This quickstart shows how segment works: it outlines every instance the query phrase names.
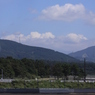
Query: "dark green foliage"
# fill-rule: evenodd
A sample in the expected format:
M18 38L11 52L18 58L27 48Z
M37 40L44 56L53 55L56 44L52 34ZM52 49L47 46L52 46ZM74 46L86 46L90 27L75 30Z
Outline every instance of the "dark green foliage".
M70 75L71 68L69 67L72 67L68 64L64 64L63 67L63 71L65 79L68 79L68 75Z
M59 78L63 76L63 74L62 69L63 71L62 64L60 63L58 63L54 65L52 69L53 69L53 76L57 76L57 78Z
M80 74L79 74L80 71L82 73L81 70L79 70L78 66L76 64L74 64L71 66L71 74L74 76L74 80L75 80L76 76L79 76ZM84 72L83 72L84 73Z
M76 82L69 82L63 81L65 82L60 82L60 80L55 80L52 82L49 80L45 81L43 80L44 81L39 80L39 77L47 77L51 76L56 77L59 79L60 78L65 77L65 80L69 78L68 77L69 75L73 75L76 79L76 76L78 76L78 78L83 78L84 74L83 67L83 63L78 64L70 63L69 63L51 62L53 61L49 62L50 61L37 60L27 59L25 58L20 60L12 58L13 57L8 57L6 58L0 58L0 77L2 74L1 70L3 69L4 77L5 78L22 78L23 80L18 81L14 81L11 83L0 83L0 88L38 88L36 87L43 88L95 88L95 83L79 83L78 81ZM95 69L95 64L91 63L86 63L86 70L87 74L88 74L92 72L94 73ZM38 78L38 80L36 81L26 81L23 79L27 79L25 78L29 79L33 79ZM93 71L88 71L91 70Z
M36 60L44 60L55 61L68 62L66 61L71 62L78 62L78 60L76 60L76 59L69 56L65 54L59 52L53 51L55 50L48 49L37 47L29 46L25 45L15 42L7 40L0 40L0 57L4 57L11 56L14 58L19 59L26 58Z
M45 73L46 69L45 71L45 65L43 61L41 60L42 61L36 60L35 63L38 73L39 74L37 75L42 77L46 75L46 71Z
M80 78L84 76L83 65L83 63L77 64L78 63L74 64L70 63L71 64L67 63L59 62L54 62L50 61L52 62L47 61L39 60L26 59L26 58L20 60L12 58L13 57L9 57L5 58L0 58L0 79L2 76L2 68L3 70L4 78L25 78L32 79L30 78L35 79L37 77L48 77L53 76L58 78L63 77L67 80L69 75L73 75L74 77L74 79L78 77ZM95 64L93 63L86 63L86 75L89 74L94 74L95 70Z

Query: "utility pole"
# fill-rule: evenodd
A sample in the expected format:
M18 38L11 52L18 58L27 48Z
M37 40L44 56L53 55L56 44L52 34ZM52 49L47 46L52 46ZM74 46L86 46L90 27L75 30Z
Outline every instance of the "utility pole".
M3 68L2 70L2 80L3 78Z
M86 82L86 59L84 57L84 82Z
M20 35L19 37L19 44L20 42Z

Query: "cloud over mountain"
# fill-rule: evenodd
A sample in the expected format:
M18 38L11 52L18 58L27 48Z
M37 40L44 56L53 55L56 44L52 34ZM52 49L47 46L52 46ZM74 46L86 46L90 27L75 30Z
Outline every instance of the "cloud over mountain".
M57 36L54 35L50 32L42 33L42 34L38 32L32 32L28 35L26 35L19 33L21 34L15 35L17 34L12 34L5 36L2 37L2 39L6 39L15 41L23 43L29 45L33 46L37 46L49 48L61 51L63 51L62 47L66 47L63 49L68 51L68 49L67 48L71 46L74 47L76 47L77 44L83 44L80 42L85 41L88 39L86 37L80 34L71 33L64 36L65 35Z
M68 41L76 43L78 43L84 40L87 40L87 38L82 35L73 33L71 33L67 35L66 38L67 40L68 38Z

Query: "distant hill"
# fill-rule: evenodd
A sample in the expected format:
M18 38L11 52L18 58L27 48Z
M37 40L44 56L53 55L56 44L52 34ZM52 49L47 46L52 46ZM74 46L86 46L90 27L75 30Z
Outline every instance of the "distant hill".
M18 43L13 41L7 40L0 40L0 57L6 57L10 56L17 59L20 59L25 58L32 59L36 60L35 59L43 60L56 61L68 62L72 62L77 61L76 59L67 55L53 50L39 47L29 46Z
M86 57L86 60L91 62L95 62L95 46L91 46L93 47L89 47L83 50L72 53L69 54L69 56L71 56L80 60L83 60L83 57Z

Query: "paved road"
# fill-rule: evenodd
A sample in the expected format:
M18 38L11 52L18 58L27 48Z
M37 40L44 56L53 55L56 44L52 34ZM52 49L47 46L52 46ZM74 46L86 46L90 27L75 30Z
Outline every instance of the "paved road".
M15 93L17 94L9 93L0 93L0 95L95 95L95 93L83 93L75 94L77 93L65 94L19 94Z

